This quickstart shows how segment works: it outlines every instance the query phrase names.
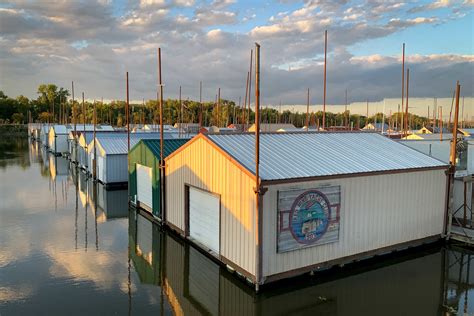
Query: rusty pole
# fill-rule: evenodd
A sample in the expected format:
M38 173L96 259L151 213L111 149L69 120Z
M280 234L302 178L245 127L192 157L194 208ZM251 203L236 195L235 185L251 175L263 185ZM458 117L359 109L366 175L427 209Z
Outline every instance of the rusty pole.
M130 150L130 137L129 118L129 81L128 70L126 73L126 115L127 133L127 143L128 153Z
M456 90L453 90L452 102L450 110L449 120L448 125L448 129L450 129L451 125L451 121L452 113L455 97Z
M439 107L440 113L440 139L442 142L443 138L443 125L442 110L442 106Z
M324 79L323 98L323 118L322 116L323 123L322 121L323 126L323 130L325 129L326 125L326 78L327 58L327 30L325 30L325 46L324 65Z
M159 93L160 101L159 99L160 131L160 178L161 176L160 183L160 194L161 220L166 224L166 213L164 185L164 142L163 135L164 137L163 120L163 88L161 66L161 48L158 48L158 75Z
M218 92L217 105L217 127L220 127L220 100L221 102L220 93L220 88L218 88Z
M259 169L259 162L260 146L259 142L260 138L260 119L259 115L260 99L260 45L257 43L255 43L255 122L256 126L255 133L255 162L256 166L255 179L256 185L255 189L256 199L256 221L257 225L256 229L257 239L256 259L257 264L256 271L256 289L258 292L260 283L261 273L261 266L262 268L261 259L261 251L262 247L261 242L261 215L261 197L262 191L260 186Z
M310 92L308 87L307 92L307 103L306 120L306 131L309 131L309 108L310 98L310 94L309 94Z
M453 135L453 139L451 145L450 159L450 163L452 167L455 167L456 163L456 155L457 135L458 124L459 110L460 86L459 81L457 81L456 86L456 95L454 121L453 129L452 131Z
M202 114L203 110L202 99L202 81L200 81L200 87L199 89L200 93L199 100L200 105L199 120L199 130L201 130L202 126Z
M85 133L86 117L85 111L86 113L86 108L84 100L84 92L82 92L82 104L83 120L83 130Z
M252 64L253 50L251 50L250 55L250 64L249 73L248 92L248 102L247 121L247 127L249 124L250 117L251 103L251 94L252 76Z
M366 126L368 130L369 126L368 128L369 121L369 101L367 98L366 109Z
M182 89L180 85L179 90L179 101L180 109L178 113L178 123L180 127L179 130L179 135L181 139L181 130L184 126L183 122L183 118L182 99Z
M246 89L244 101L244 106L242 110L242 124L243 132L245 132L247 128L246 127L245 113L247 110L248 88L249 90L249 79L250 73L248 72L247 71Z
M347 109L347 89L345 89L345 103L344 120L344 125L347 130L348 128L348 123L347 114L348 116Z
M401 120L400 124L402 132L404 129L403 117L404 107L404 89L405 81L404 77L405 73L405 43L403 43L402 50L402 82L401 87L402 85L401 98Z
M406 88L406 103L405 107L406 111L405 120L405 138L408 134L408 130L409 128L408 123L408 119L409 101L409 68L407 68L407 72L406 83L407 81Z

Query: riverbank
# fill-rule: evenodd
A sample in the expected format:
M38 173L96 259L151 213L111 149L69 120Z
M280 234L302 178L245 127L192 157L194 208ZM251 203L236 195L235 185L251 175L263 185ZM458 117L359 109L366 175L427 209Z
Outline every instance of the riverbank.
M3 124L1 125L0 126L0 134L5 137L6 136L27 136L28 134L28 125L24 124Z

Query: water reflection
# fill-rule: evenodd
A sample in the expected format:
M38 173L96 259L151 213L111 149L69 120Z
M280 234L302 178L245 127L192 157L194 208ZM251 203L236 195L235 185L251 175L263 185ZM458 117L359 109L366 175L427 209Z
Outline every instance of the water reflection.
M299 279L269 287L261 294L255 295L252 289L222 267L194 248L171 234L162 232L158 227L139 214L132 214L129 221L130 245L130 255L142 283L147 283L159 286L176 315L296 315L300 314L325 315L437 315L459 311L462 315L466 303L468 313L472 313L473 302L469 302L472 284L469 277L471 255L461 248L446 247L441 249L432 247L395 256L383 261L372 261L369 269L358 266L349 271L325 273L308 280ZM460 262L465 262L461 269ZM450 275L445 280L445 273ZM464 285L459 285L458 278Z
M423 315L474 314L474 304L472 276L474 251L454 245L429 247L410 251L321 273L267 286L263 293L256 295L250 286L194 248L172 234L163 231L145 216L128 210L127 190L107 191L103 186L94 184L87 176L63 158L50 156L38 144L8 146L8 148L19 148L14 155L0 160L6 162L0 172L0 315L29 314L108 314L249 315Z

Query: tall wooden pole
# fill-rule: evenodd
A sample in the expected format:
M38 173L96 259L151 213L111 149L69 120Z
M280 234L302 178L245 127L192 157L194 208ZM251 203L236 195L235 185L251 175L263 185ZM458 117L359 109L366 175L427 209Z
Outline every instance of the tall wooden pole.
M323 123L323 129L325 129L326 125L326 79L327 59L327 30L325 30L325 38L324 65L324 79L323 98Z
M369 101L367 98L366 105L366 126L368 130L369 118Z
M345 89L345 103L344 120L344 125L347 130L348 126L348 122L347 115L348 115L347 110L347 102L348 104L347 97L347 89Z
M306 120L306 131L309 131L309 105L310 101L309 88L307 90L307 103Z
M247 129L246 122L245 113L247 110L247 104L249 85L249 80L250 72L247 72L246 88L244 102L244 107L242 110L242 123L243 131L244 133Z
M82 99L83 115L83 131L84 133L86 129L85 124L86 126L86 108L84 100L84 92L82 92Z
M456 157L457 135L458 124L459 110L460 88L459 80L456 84L456 96L455 105L454 124L452 134L453 139L451 144L450 159L450 163L453 168L455 167L456 163Z
M130 139L129 112L129 79L128 70L126 73L126 115L127 133L127 142L128 154L130 151Z
M183 114L182 97L182 88L183 87L179 86L179 101L180 109L178 115L178 122L180 127L179 130L179 134L181 137L181 131L184 126L183 121Z
M202 125L202 115L203 111L202 96L202 81L200 81L199 96L200 109L199 116L199 128L201 131Z
M439 109L440 111L440 139L442 142L443 138L443 126L442 111L442 107L441 105Z
M405 107L406 111L405 118L405 138L408 134L408 128L409 130L408 121L409 100L409 69L407 69L407 75L406 80L407 84L406 85L406 103Z
M400 124L402 131L404 130L403 118L404 106L404 88L405 82L404 78L405 72L405 43L403 43L402 50L402 80L401 87L402 85L401 96L401 112L402 112Z
M166 210L164 186L164 140L163 117L163 87L162 76L161 67L162 69L161 62L161 48L158 48L158 74L159 96L159 103L160 111L159 109L160 121L160 178L161 176L160 183L160 194L161 220L166 224Z
M259 162L260 146L259 142L260 136L260 120L259 116L260 100L260 45L255 42L255 122L256 126L255 133L255 162L256 166L255 179L256 185L255 189L256 199L256 233L257 237L256 258L256 290L259 290L261 275L262 260L261 255L262 251L262 234L261 204L262 190L261 190L259 174Z
M217 106L217 127L220 127L220 100L221 102L220 91L222 89L218 88Z
M253 50L251 50L250 55L250 64L249 73L248 92L248 102L247 121L247 126L249 125L251 105L251 95L252 77L252 64Z

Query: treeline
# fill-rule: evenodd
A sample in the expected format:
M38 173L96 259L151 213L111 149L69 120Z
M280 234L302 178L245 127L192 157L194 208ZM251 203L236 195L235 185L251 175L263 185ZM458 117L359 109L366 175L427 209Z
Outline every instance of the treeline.
M75 122L79 124L84 122L93 123L95 105L97 120L97 124L110 124L116 126L124 126L126 122L126 101L112 101L108 103L86 101L82 104L82 99L77 94L73 105L69 89L60 88L53 84L41 84L37 91L38 97L31 100L24 96L10 98L0 91L0 125L9 123L22 124L30 122L71 124ZM239 124L243 122L253 124L255 115L253 111L246 110L236 105L234 101L221 99L219 105L215 102L203 102L202 107L202 125L207 126L226 126L232 123ZM169 99L164 102L163 116L164 124L173 124L177 122L196 123L200 121L201 103L190 100L180 100ZM368 118L362 115L352 114L347 111L339 113L326 112L326 126L352 126L356 128L361 128L369 122L383 122L383 113L378 113ZM130 124L142 124L159 123L159 107L156 100L148 100L138 104L130 104ZM262 123L291 123L298 127L306 126L306 113L294 112L287 110L280 112L274 108L265 108L261 110ZM419 128L429 125L426 117L409 114L409 124L411 128ZM309 122L311 126L322 126L323 111L310 113ZM397 127L401 117L401 113L395 113L390 117L385 117L385 122L391 126Z

